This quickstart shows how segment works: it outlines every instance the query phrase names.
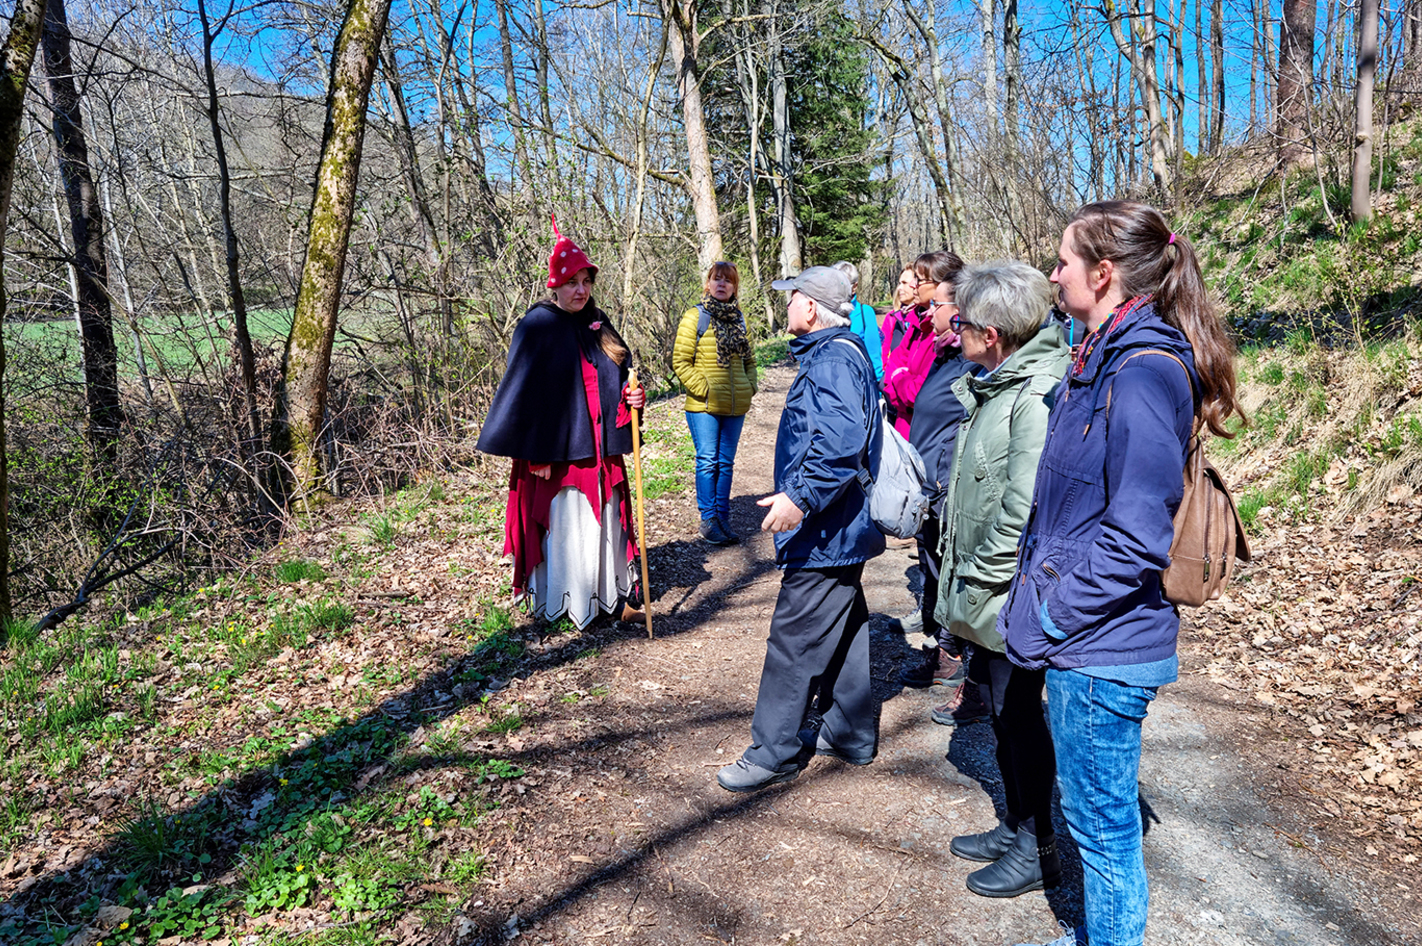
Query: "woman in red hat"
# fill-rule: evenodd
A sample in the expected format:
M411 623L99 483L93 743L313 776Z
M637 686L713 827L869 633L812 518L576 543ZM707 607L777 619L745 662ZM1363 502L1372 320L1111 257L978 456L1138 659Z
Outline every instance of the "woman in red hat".
M643 389L628 390L629 348L591 297L598 269L572 241L556 232L557 240L549 261L549 297L534 304L515 328L504 376L494 397L477 445L483 452L512 458L504 551L513 557L515 597L530 601L536 613L550 622L566 615L580 629L605 610L632 621L642 617L628 603L633 596L635 547L623 455L632 449L630 410L646 404Z

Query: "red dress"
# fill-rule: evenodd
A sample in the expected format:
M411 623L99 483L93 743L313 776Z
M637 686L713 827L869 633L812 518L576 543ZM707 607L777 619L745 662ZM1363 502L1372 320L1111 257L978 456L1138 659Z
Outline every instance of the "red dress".
M601 611L610 611L633 590L634 572L631 566L636 550L623 456L605 456L602 441L602 406L595 364L580 356L583 385L597 452L597 456L551 464L549 478L536 477L528 460L514 459L510 477L504 553L513 556L513 588L517 598L531 599L535 609L549 621L565 615L582 628ZM620 427L632 421L624 401L619 400L616 425Z

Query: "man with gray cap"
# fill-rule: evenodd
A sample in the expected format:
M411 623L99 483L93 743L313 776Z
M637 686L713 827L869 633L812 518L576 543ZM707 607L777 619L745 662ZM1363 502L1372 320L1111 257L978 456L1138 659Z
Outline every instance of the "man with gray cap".
M861 766L872 761L877 747L877 729L869 672L868 611L861 585L863 562L885 550L885 539L871 519L860 471L877 472L883 444L874 372L863 342L849 327L851 287L846 275L830 267L811 267L793 279L774 282L773 288L793 292L786 313L799 370L788 391L777 437L774 474L777 493L758 502L768 509L761 530L774 532L778 567L783 570L751 731L752 743L739 760L720 769L716 781L728 791L747 792L797 777L812 752ZM799 732L813 698L823 722L819 732Z

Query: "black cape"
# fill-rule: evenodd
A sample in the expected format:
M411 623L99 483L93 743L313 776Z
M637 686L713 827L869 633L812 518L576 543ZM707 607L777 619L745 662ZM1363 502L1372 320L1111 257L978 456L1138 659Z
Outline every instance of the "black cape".
M515 327L504 376L494 396L477 444L479 451L538 464L591 458L596 450L581 371L580 354L597 367L602 408L604 456L619 455L632 452L631 424L616 427L622 389L628 374L627 365L618 365L602 351L593 322L608 323L606 315L590 300L581 312L568 313L551 302L537 302Z

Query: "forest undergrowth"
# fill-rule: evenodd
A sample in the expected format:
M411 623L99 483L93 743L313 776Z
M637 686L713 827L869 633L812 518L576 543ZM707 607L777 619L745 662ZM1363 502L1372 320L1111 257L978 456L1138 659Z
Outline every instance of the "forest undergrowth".
M1214 440L1209 448L1234 486L1242 516L1249 523L1254 557L1223 599L1189 615L1183 638L1196 655L1195 665L1239 698L1269 709L1279 768L1294 777L1289 790L1313 812L1319 824L1336 823L1362 843L1364 853L1411 866L1422 854L1422 680L1418 657L1422 644L1417 593L1422 582L1422 335L1415 324L1398 338L1349 350L1329 350L1299 341L1279 347L1250 349L1241 360L1244 400L1254 424L1234 442Z
M178 942L370 942L452 923L490 867L479 840L483 816L526 790L519 731L537 717L540 700L598 708L612 683L595 678L597 650L565 622L549 626L509 609L508 571L502 560L503 466L490 459L391 495L325 505L243 570L197 592L129 611L118 596L44 636L17 626L0 669L0 735L7 747L0 777L0 939L13 945ZM650 502L667 501L690 480L691 444L679 412L663 410L648 431L644 466ZM540 683L506 699L510 680L531 675Z

